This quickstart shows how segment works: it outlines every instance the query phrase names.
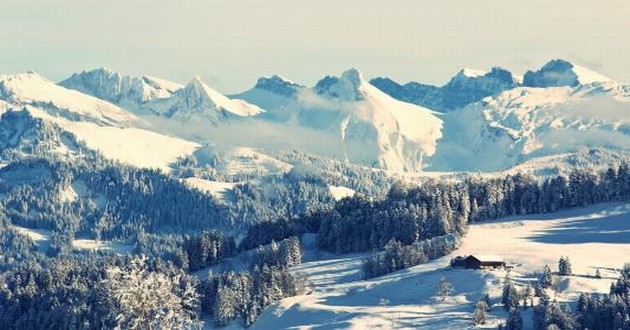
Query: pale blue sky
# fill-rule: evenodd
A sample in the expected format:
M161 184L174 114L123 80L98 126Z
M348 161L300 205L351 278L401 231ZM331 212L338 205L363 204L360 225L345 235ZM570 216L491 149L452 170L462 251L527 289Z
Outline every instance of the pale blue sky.
M212 86L224 92L235 92L250 88L259 76L277 73L304 84L311 84L326 74L337 74L350 67L358 67L367 77L388 76L400 81L417 81L442 84L461 67L487 69L496 64L520 73L529 68L535 68L552 58L565 58L621 81L630 81L630 0L595 1L541 0L323 0L316 1L286 0L185 0L177 1L155 0L1 0L0 12L0 74L33 70L59 81L74 72L103 66L129 74L150 74L185 83L194 75L199 75Z

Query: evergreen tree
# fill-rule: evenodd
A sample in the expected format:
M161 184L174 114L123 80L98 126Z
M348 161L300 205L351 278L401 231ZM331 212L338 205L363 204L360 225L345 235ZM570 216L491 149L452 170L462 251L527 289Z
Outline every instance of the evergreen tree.
M564 276L571 275L572 271L571 263L570 262L568 257L560 257L558 264L558 274L562 276Z
M523 328L523 320L519 310L518 309L514 309L510 311L508 318L504 327L504 329L509 330L522 330Z
M484 300L482 300L476 303L475 309L473 313L473 324L478 325L482 325L486 323L486 313L488 309L488 306Z
M105 282L107 294L110 299L119 327L130 329L140 329L144 328L153 329L165 328L170 329L186 329L202 325L197 315L199 299L196 289L196 282L182 274L172 276L162 273L150 271L148 265L146 257L132 257L125 268L116 266L107 269L107 278Z
M540 286L545 289L550 287L553 283L553 279L551 271L548 265L545 265L543 269L543 273L539 279Z
M508 312L513 309L517 309L519 305L519 299L517 291L510 277L506 275L503 288L502 295L502 302L504 307Z
M450 296L454 289L453 285L443 276L442 276L439 281L437 285L436 296L439 300L443 301L447 299Z

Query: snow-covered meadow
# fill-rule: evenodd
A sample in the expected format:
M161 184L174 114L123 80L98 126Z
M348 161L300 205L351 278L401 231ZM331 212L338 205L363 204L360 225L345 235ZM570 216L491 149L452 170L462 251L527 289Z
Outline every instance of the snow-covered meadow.
M505 271L449 269L449 261L453 255L480 254L497 254L516 265L510 275L521 288L526 282L533 281L546 263L555 271L559 256L568 256L572 262L574 275L563 277L556 276L557 298L559 302L573 302L580 292L607 292L619 269L630 259L630 204L605 204L563 211L552 214L513 217L471 225L460 249L451 255L428 263L369 280L361 280L361 266L364 255L338 256L326 255L315 261L307 261L315 257L306 252L306 262L292 269L314 287L308 294L285 299L267 308L252 329L348 329L391 328L458 329L473 328L472 317L474 304L487 292L495 304L499 304ZM453 284L454 293L443 302L435 298L436 286L442 275ZM487 327L494 328L506 314L501 306L495 305L489 314ZM530 326L531 313L523 313L526 326ZM599 267L602 278L595 278L594 273ZM305 240L307 250L310 243L307 236Z

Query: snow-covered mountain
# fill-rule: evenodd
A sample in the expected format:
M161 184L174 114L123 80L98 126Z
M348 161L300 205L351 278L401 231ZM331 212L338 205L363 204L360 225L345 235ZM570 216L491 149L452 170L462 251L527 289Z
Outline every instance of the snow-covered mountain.
M533 158L575 151L588 148L602 148L613 149L620 153L630 154L630 99L627 86L612 82L596 82L574 88L568 86L543 88L519 87L470 105L460 110L449 113L444 116L445 126L443 139L438 141L437 152L431 160L431 168L442 170L487 171L505 169Z
M604 82L611 81L611 79L591 70L564 60L557 59L549 62L540 69L536 71L528 71L525 75L523 81L523 85L529 87L550 87L569 86L574 87L599 82Z
M200 77L195 77L192 81L182 88L174 92L170 97L151 101L144 105L143 108L156 114L170 118L175 118L182 121L193 120L202 120L217 124L228 118L253 116L264 112L259 107L237 99L231 99L212 89L203 82Z
M39 138L32 140L61 155L67 155L79 150L74 140L82 142L90 149L101 152L105 157L141 167L150 167L168 170L171 163L181 156L191 154L200 146L196 143L158 133L150 130L142 129L142 120L130 112L111 103L83 93L60 86L35 73L0 76L0 98L3 102L6 118L14 123L4 130L5 147L19 147L18 152L31 153L36 152L35 148L22 148L23 139L34 136ZM50 124L64 132L71 133L72 139L62 133L51 134ZM24 112L21 116L12 115L16 111ZM20 132L29 132L28 136Z
M108 102L79 92L62 87L35 73L31 73L0 76L0 98L9 104L22 107L28 105L44 109L52 115L68 118L74 120L85 120L100 123L110 123L120 124L135 120L136 116Z
M589 69L561 59L557 59L549 62L537 71L527 71L523 77L519 77L504 69L497 67L488 72L471 69L462 69L445 85L440 87L414 82L400 84L388 78L383 77L375 78L370 81L373 85L395 98L404 101L420 105L437 111L446 112L451 111L481 100L485 97L496 95L501 92L515 88L519 86L544 88L565 86L576 87L598 82L609 82L611 79Z
M265 120L292 125L323 133L333 142L328 147L331 155L340 155L349 162L399 171L404 170L414 171L423 167L423 158L435 152L435 141L441 137L441 121L434 112L424 108L395 100L368 83L357 69L352 69L345 72L339 77L328 76L322 79L313 88L306 88L284 81L283 86L290 87L290 93L286 93L286 88L272 90L262 88L259 83L254 89L239 95L247 101L261 105L276 105L260 117ZM267 96L273 101L267 101L260 96Z
M82 92L124 107L131 107L135 108L151 100L170 97L172 93L181 88L182 85L167 80L149 76L144 76L138 77L125 75L103 68L76 73L67 79L60 82L59 85Z
M402 85L388 78L375 78L369 82L384 92L400 100L420 105L438 111L445 112L460 108L466 105L480 100L487 96L494 95L503 91L514 88L518 85L518 79L511 74L513 73L501 68L496 67L488 72L470 69L461 69L446 85L439 87L412 82Z
M537 158L577 152L586 148L597 148L619 151L622 156L630 152L629 123L630 87L613 81L587 69L562 60L553 60L537 71L529 71L522 79L503 69L495 68L488 72L463 69L442 87L410 83L402 86L386 78L377 78L368 83L357 69L348 70L338 77L328 75L309 88L277 75L259 79L253 89L228 97L208 87L198 76L184 86L157 78L126 76L103 69L77 73L58 85L34 73L0 76L0 112L25 109L30 116L57 125L108 157L141 166L155 166L166 169L180 156L191 154L202 145L214 145L236 161L230 150L256 150L258 157L268 157L278 151L296 150L321 157L342 160L350 163L396 171L438 170L491 171L503 170ZM429 104L448 113L439 113L411 103Z
M276 109L285 106L290 103L298 97L298 93L305 88L305 87L282 77L278 75L274 75L272 76L259 78L254 88L240 94L231 95L230 97L236 99L243 99L249 102L257 105L264 109Z

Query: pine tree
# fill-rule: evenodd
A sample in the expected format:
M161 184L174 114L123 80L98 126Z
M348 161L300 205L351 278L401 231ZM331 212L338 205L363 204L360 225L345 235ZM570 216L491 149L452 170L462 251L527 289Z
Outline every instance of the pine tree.
M442 276L439 281L437 286L436 295L439 300L443 301L447 299L450 295L454 289L452 284L443 276Z
M510 277L506 276L503 288L502 298L502 302L504 307L507 311L511 311L513 309L517 309L519 305L519 300L517 291Z
M473 313L473 324L477 325L481 325L486 323L486 312L488 308L488 306L485 301L481 300L476 305L475 309Z
M506 322L504 329L509 330L522 330L523 328L523 320L518 309L513 309L510 313Z
M553 278L551 272L551 271L548 265L545 265L543 269L543 273L541 277L539 278L539 282L542 288L550 288L553 282Z
M562 276L564 276L571 275L572 271L571 263L570 262L568 257L560 257L558 264L558 274Z
M572 266L568 256L566 256L565 259L565 274L563 275L571 275L572 273Z
M280 250L280 258L283 265L290 266L297 265L301 263L302 254L300 242L298 238L294 236L286 239L282 243Z
M490 298L488 293L487 293L483 296L482 300L485 302L487 309L486 311L490 311L492 304L492 302Z
M533 295L533 291L531 285L528 283L525 288L524 292L523 293L523 305L526 309L528 305L528 300L532 300L531 299Z
M185 329L202 325L197 316L199 300L194 281L181 274L172 276L162 273L149 271L147 257L132 257L125 267L111 267L106 270L107 276L105 287L108 296L117 314L116 318L119 327L130 329L141 329L145 328L152 329L164 328L173 329Z

